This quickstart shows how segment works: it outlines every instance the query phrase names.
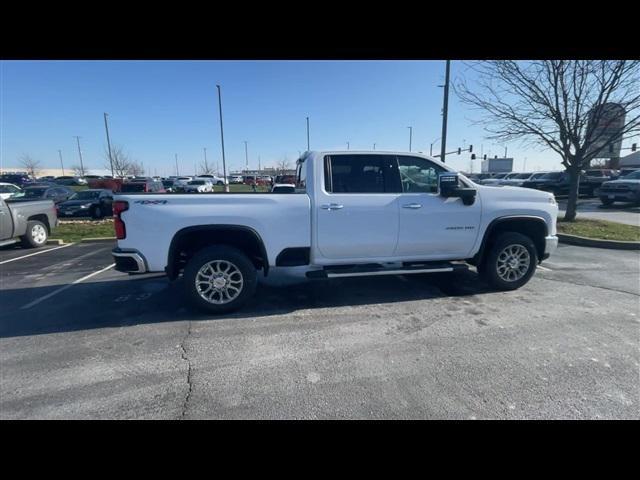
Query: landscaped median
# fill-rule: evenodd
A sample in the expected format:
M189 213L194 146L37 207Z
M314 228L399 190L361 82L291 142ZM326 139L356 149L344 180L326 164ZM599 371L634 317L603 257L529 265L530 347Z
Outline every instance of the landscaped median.
M92 239L111 239L115 240L115 235L112 217L100 220L79 219L77 220L59 220L59 225L51 233L51 239L61 239L64 243L75 242Z
M560 242L575 245L602 248L640 250L640 226L628 225L604 220L590 219L577 219L572 222L565 222L558 218L557 227L558 235Z

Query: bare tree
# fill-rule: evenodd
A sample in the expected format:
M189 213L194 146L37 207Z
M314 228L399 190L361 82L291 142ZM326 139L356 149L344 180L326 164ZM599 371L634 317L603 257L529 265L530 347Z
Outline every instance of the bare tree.
M82 176L83 172L83 170L80 165L75 164L71 166L72 174L75 176Z
M135 169L133 165L134 162L130 159L129 155L125 153L122 146L112 146L111 151L111 159L113 167L114 176L122 177L133 174L131 172L132 168ZM111 163L109 159L109 154L108 149L105 149L105 155L106 159L105 168L111 169ZM141 166L137 165L140 169Z
M286 155L283 159L278 161L276 167L280 173L281 174L285 174L288 169L289 171L290 167L290 163Z
M207 163L209 162L202 162L200 165L199 170L200 171L196 173L203 174L207 174L211 175L215 173L213 168Z
M590 161L607 152L611 146L636 134L640 129L640 60L538 60L529 62L517 61L482 61L469 64L470 69L476 74L475 85L471 86L463 78L455 82L454 88L461 101L482 112L483 118L479 121L489 134L487 138L502 141L522 140L524 144L538 145L550 149L559 154L570 178L570 190L564 221L575 220L579 186L580 172L589 166ZM611 129L620 121L622 115L610 115L612 103L621 106L625 116L620 128Z
M40 168L41 162L38 160L33 159L30 155L24 153L18 160L19 164L24 167L27 171L28 175L32 177L32 178L36 178L36 175Z

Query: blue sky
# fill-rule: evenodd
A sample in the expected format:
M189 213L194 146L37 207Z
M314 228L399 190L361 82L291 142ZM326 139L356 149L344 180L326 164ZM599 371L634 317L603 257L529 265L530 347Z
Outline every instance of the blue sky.
M263 166L269 166L286 157L293 164L299 152L306 150L306 115L311 119L311 149L347 149L371 149L375 141L377 150L408 150L409 126L413 126L413 150L428 153L430 143L440 137L442 96L444 61L32 61L1 61L0 151L3 168L17 166L20 155L27 154L41 161L44 168L59 168L58 149L62 150L65 167L79 163L75 135L80 136L85 168L104 168L106 141L103 112L108 112L112 144L122 145L133 159L143 162L148 174L175 175L174 156L177 152L181 174L190 174L203 159L205 146L209 163L221 162L220 139L216 83L222 86L226 154L228 169L239 169L245 165L244 139L248 141L250 168L257 168L259 154ZM482 128L470 124L475 114L460 103L451 91L447 150L473 143L475 152L503 156L504 146L485 140ZM508 155L515 158L514 170L522 170L525 157L527 170L560 168L560 160L553 152L522 148L517 143L508 145ZM467 154L447 156L447 162L461 170L469 170L471 156ZM452 62L452 79L465 70L462 62ZM480 171L480 160L475 160L473 170Z

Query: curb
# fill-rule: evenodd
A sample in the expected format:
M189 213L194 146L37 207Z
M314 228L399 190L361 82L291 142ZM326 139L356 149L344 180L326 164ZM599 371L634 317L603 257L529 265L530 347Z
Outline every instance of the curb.
M559 233L557 235L560 243L580 246L620 250L640 250L640 242L630 241L622 241L599 239L595 239Z
M46 243L46 245L63 245L65 244L63 240L59 239L48 239Z
M117 237L98 237L94 238L85 238L80 240L80 243L89 243L107 241L115 241Z

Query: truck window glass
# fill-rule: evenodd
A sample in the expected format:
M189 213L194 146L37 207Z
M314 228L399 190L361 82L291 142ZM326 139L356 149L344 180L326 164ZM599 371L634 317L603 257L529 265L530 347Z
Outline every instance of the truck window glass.
M406 193L423 192L430 193L437 193L438 189L438 175L446 170L445 169L428 160L417 157L407 156L398 156L398 164L403 192Z
M395 159L391 156L381 155L346 155L331 155L325 163L325 189L333 193L398 193L399 189L397 185L397 174L394 168Z
M302 191L306 191L306 168L304 160L299 160L297 164L296 180L295 184L297 190Z

